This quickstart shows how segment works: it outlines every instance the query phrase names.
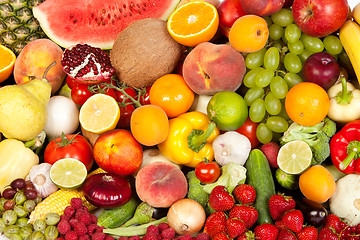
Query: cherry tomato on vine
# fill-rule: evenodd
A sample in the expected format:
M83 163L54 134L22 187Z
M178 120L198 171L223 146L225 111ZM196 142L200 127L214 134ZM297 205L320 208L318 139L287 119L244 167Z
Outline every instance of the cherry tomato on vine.
M119 104L120 108L120 118L117 124L117 128L128 129L130 128L130 121L132 113L135 109L134 105L132 104Z
M128 96L120 91L117 90L115 91L116 97L117 102L122 103L130 103L132 102L131 99L128 98ZM124 91L130 96L135 99L136 99L137 93L135 89L131 88L123 88Z
M112 88L106 87L108 86L102 85L101 84L99 85L92 89L94 89L94 94L97 93L102 93L108 95L112 97L116 100L117 99L117 95L114 89Z
M143 88L139 91L140 95L137 95L136 100L138 100L139 101L141 105L146 105L150 104L150 99L149 94L151 86L146 86L148 87Z
M70 89L73 89L76 85L80 84L76 82L74 78L73 78L68 75L67 75L66 79L66 83Z
M89 90L87 85L79 84L78 83L71 91L71 97L74 102L80 106L84 104L87 99L93 95L95 94L90 91Z
M201 162L195 167L195 174L196 176L201 182L206 184L215 182L219 177L221 172L220 167L216 162L206 160Z
M260 143L256 135L256 130L259 123L256 123L250 120L249 116L247 119L241 127L235 130L236 131L241 134L245 136L250 140L252 149L260 145Z

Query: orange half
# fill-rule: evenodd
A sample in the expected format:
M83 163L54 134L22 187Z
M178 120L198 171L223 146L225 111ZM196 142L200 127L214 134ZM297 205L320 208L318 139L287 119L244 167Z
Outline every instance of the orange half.
M8 48L3 45L0 45L0 82L2 82L6 80L11 74L13 70L15 61L16 59L16 55Z
M169 16L167 24L167 28L170 34L174 39L174 40L183 45L193 47L200 43L209 41L213 38L217 31L219 24L219 18L217 10L215 6L207 2L203 1L191 1L174 10L174 12Z

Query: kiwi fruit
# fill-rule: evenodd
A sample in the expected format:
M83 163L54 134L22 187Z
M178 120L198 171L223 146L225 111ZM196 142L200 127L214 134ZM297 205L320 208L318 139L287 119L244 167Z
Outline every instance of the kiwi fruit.
M173 72L177 65L183 51L183 46L175 41L168 32L166 21L154 18L148 18L144 19L138 20L131 24L118 35L110 52L111 63L116 71L116 74L120 82L124 83L128 86L136 88L140 88L152 85L155 80L162 76Z

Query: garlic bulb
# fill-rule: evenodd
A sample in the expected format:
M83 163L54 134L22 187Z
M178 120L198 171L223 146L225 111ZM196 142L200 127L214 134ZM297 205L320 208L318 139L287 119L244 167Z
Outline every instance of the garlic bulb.
M29 173L28 177L35 187L39 195L43 198L47 197L48 196L52 193L58 190L58 187L51 181L50 176L50 169L52 165L48 163L42 163L32 167Z

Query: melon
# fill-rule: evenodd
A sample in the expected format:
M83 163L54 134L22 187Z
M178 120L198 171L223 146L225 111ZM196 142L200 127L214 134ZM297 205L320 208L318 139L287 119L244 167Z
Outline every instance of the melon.
M39 22L41 27L48 37L62 47L67 48L80 43L88 44L94 47L98 47L102 49L111 49L118 34L131 23L137 20L148 18L157 18L166 20L171 13L177 6L180 0L47 0L32 9L34 16Z

